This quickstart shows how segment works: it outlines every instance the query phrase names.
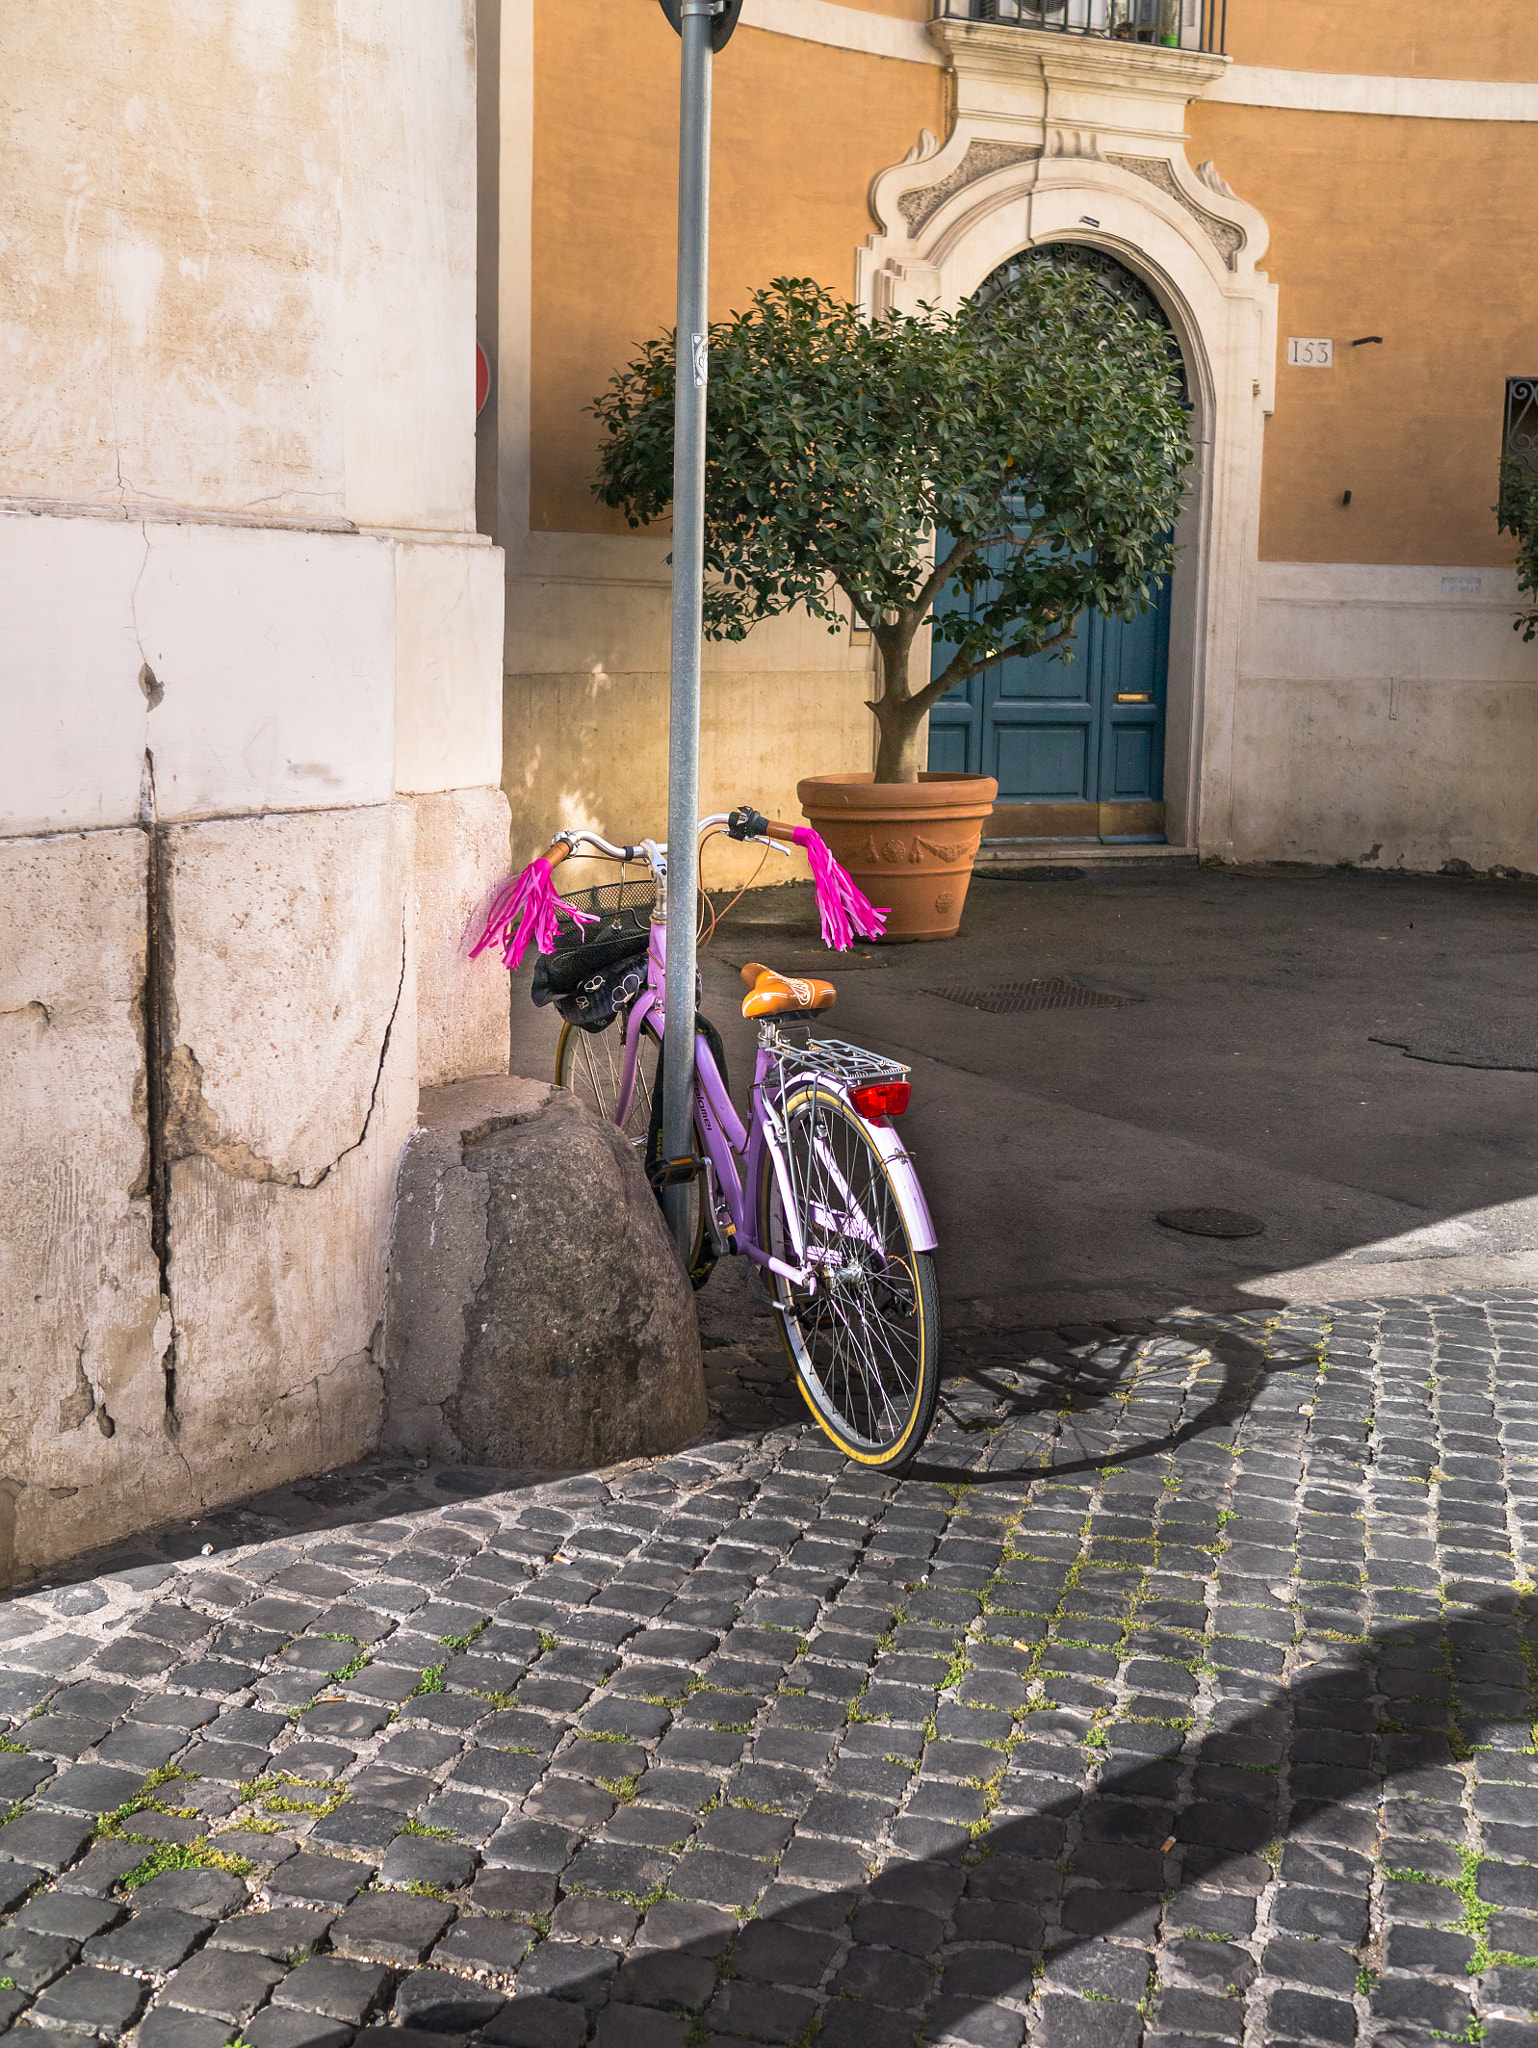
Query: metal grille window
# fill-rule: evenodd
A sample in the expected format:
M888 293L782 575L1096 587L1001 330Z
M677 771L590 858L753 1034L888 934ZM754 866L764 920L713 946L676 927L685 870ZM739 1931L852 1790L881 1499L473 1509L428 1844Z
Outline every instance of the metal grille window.
M1524 467L1538 474L1538 378L1525 377L1507 379L1505 427L1503 453Z
M1036 30L1166 47L1221 52L1225 49L1227 0L934 0L934 17L978 21Z

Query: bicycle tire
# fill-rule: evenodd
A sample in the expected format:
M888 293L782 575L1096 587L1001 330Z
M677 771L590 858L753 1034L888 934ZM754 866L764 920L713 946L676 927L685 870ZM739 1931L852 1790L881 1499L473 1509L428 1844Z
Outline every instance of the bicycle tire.
M803 1191L802 1210L820 1209L823 1217L856 1209L859 1227L853 1232L803 1220L809 1243L840 1244L845 1272L816 1295L799 1292L781 1275L765 1272L784 1346L813 1417L837 1448L861 1465L900 1474L913 1462L932 1425L939 1394L940 1314L933 1258L912 1244L889 1171L859 1117L828 1087L812 1083L793 1092L784 1111L793 1187ZM761 1171L758 1210L763 1248L790 1263L791 1256L779 1178L766 1150ZM825 1162L819 1170L814 1142L818 1137L844 1183L848 1199L840 1212L814 1198L834 1185Z
M622 1018L601 1033L587 1032L569 1022L563 1023L556 1054L555 1086L567 1088L605 1121L613 1124L624 1060L624 1027ZM619 1127L644 1170L650 1162L662 1047L656 1033L643 1023L638 1044L636 1081L624 1123ZM706 1248L704 1211L696 1183L691 1186L691 1252L686 1264L692 1284L697 1288L708 1278L715 1262Z

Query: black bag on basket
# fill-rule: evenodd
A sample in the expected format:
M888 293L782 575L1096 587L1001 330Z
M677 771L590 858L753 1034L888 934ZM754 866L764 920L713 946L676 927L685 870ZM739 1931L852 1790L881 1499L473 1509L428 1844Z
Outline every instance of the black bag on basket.
M656 891L650 881L608 885L568 898L575 908L599 913L598 925L561 926L552 955L537 957L531 987L532 1002L541 1007L554 1003L563 1019L593 1033L605 1029L646 984L651 905Z
M540 956L536 964L531 990L532 1001L540 1007L554 1002L560 1015L567 1021L595 1034L609 1026L647 983L647 940L628 940L622 952L612 943L598 942L564 955Z

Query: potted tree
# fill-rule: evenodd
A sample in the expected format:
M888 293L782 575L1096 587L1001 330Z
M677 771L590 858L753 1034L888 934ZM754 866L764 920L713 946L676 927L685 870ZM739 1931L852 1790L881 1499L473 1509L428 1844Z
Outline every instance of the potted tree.
M1167 332L1080 270L1024 264L1007 296L871 320L812 281L779 279L709 334L705 634L740 641L757 621L803 606L838 633L850 612L871 631L877 659L875 772L806 778L797 788L805 812L872 900L891 908L888 939L939 938L955 934L982 829L998 790L991 777L928 774L920 755L930 705L993 662L1050 651L1071 660L1075 620L1088 606L1132 616L1173 562L1172 532L1190 448L1174 346ZM591 408L605 429L595 492L639 527L665 515L671 496L675 337L667 331L648 343ZM951 656L915 674L915 645L926 622Z

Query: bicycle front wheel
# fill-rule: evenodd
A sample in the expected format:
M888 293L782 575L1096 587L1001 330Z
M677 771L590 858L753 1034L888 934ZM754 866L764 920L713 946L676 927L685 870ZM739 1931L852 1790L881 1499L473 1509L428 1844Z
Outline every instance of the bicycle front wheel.
M569 1089L604 1121L614 1123L623 1072L625 1051L623 1023L618 1022L595 1034L565 1021L557 1047L555 1085ZM639 1036L635 1083L621 1130L645 1165L646 1141L651 1124L660 1048L656 1035L643 1025Z
M619 1022L596 1034L565 1022L557 1047L555 1086L569 1088L583 1104L606 1122L614 1123L623 1074L625 1051L623 1024ZM643 1022L638 1041L635 1079L626 1115L619 1127L644 1169L650 1165L649 1146L655 1135L661 1084L661 1045L650 1025ZM706 1252L704 1211L696 1182L688 1189L690 1252L685 1264L696 1289L707 1279L715 1261Z
M931 1255L914 1248L887 1168L860 1119L829 1089L811 1083L790 1096L785 1112L787 1166L810 1265L820 1274L815 1293L768 1272L783 1340L805 1397L824 1433L851 1459L879 1469L902 1471L912 1462L931 1426L938 1398L940 1326L937 1284ZM764 1247L787 1264L796 1263L781 1184L767 1152L758 1196Z

